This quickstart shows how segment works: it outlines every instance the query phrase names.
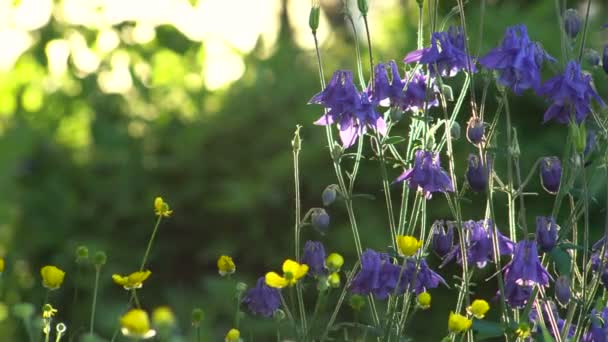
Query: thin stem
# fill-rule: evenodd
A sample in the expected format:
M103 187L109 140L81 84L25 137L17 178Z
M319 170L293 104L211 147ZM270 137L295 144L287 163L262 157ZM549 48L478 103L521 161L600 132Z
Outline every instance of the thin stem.
M356 54L357 66L358 76L361 88L365 88L365 81L362 70L361 58L361 54L358 42L358 36L356 28L352 15L348 9L348 7L345 3L344 8L346 17L350 23L353 31L355 48Z
M158 219L157 220L150 238L140 267L140 271L143 271L144 269L151 250L154 239L161 221L162 221L162 215L158 215Z
M89 331L92 335L94 331L95 317L97 300L98 288L101 266L97 265L95 267L96 270L93 297L93 299L91 308L90 329Z
M590 13L591 0L588 0L587 3L585 19L584 24L583 32L580 49L579 51L578 60L579 64L581 62L584 50L584 45L585 47L588 31L588 25Z
M475 88L474 79L472 71L473 68L471 60L469 51L470 51L469 47L467 30L465 14L464 9L464 5L463 0L457 0L459 9L459 14L463 31L465 52L467 60L467 72L471 77L471 85L470 89L471 99L471 108L474 114L477 112L475 94Z
M374 73L372 47L371 41L370 32L368 24L368 19L366 14L364 14L363 17L366 33L367 38L368 48L370 67L370 72L371 86L373 90L374 84Z
M141 309L141 306L139 300L137 296L136 289L132 289L131 292L131 297L135 304L138 309Z
M323 334L320 341L324 341L329 333L329 330L334 323L337 317L339 311L341 307L347 292L347 290L350 286L352 280L358 269L360 265L360 261L357 261L348 275L347 279L341 293L339 298L337 304L334 309Z

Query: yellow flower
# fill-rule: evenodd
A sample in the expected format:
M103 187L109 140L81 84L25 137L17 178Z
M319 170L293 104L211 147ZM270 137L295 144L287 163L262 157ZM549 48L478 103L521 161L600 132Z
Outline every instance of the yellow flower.
M472 302L472 304L467 308L467 312L472 315L476 318L478 319L482 319L486 316L485 315L490 308L490 307L487 301L479 299L477 299Z
M146 339L155 336L156 332L150 328L150 324L148 314L144 311L140 309L132 309L123 316L121 317L120 321L121 327L121 331L123 335L131 337L138 339Z
M236 269L235 263L234 263L232 258L229 256L223 255L221 256L220 256L217 262L217 265L219 273L222 276L230 275L234 273Z
M325 262L328 269L332 272L338 272L343 265L344 263L344 259L340 254L336 253L332 253L327 257Z
M423 292L418 295L417 300L419 307L424 310L430 308L431 304L431 295L427 292Z
M175 325L175 317L172 311L168 306L162 306L155 309L152 314L152 318L155 325L159 327L170 327Z
M240 341L240 331L237 329L235 329L233 328L229 330L225 337L225 342L236 342Z
M463 332L469 329L470 328L472 324L472 320L469 319L464 316L457 314L453 312L450 312L448 323L448 329L452 332L458 333Z
M330 274L327 281L328 281L329 286L336 288L340 287L341 280L340 279L340 275L336 272L334 272Z
M127 276L122 276L118 274L111 275L113 280L117 285L123 286L127 290L137 289L142 287L145 280L151 275L151 271L147 270L143 271L138 271L131 274Z
M299 263L290 259L286 259L282 267L283 273L283 277L274 272L268 272L265 277L265 281L268 286L275 288L282 288L288 286L292 286L296 284L298 280L307 274L308 270L308 265Z
M43 267L42 267L40 271L42 279L43 286L50 290L55 290L59 288L62 284L64 280L65 276L65 272L54 266L48 265Z
M3 273L5 268L5 262L4 258L0 258L0 273Z
M154 203L155 214L158 216L169 217L172 213L173 212L169 207L168 203L165 202L162 198L163 197L156 197Z
M422 245L422 241L417 240L415 237L398 235L396 239L397 239L397 243L400 254L404 256L411 256L415 254Z
M42 317L45 319L49 319L55 315L58 311L57 309L53 308L51 304L45 304L43 307Z
M520 338L525 339L529 338L531 335L531 329L529 324L524 322L523 322L521 323L520 323L515 331L516 335Z

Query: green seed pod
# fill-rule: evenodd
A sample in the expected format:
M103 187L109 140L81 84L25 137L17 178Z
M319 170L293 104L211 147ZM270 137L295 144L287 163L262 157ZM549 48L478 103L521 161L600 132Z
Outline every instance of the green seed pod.
M194 309L193 309L191 317L192 317L192 324L196 326L200 325L204 318L204 313L202 309L200 308L196 308Z
M319 3L315 3L311 8L309 16L309 26L313 33L315 33L318 28L319 24L320 12L320 8L318 4Z
M107 257L106 253L102 251L97 251L99 252L96 252L93 258L93 261L94 265L99 267L105 265L107 261Z
M89 255L89 251L87 247L81 245L76 248L76 253L75 251L76 259L76 263L81 264L85 263L88 259Z

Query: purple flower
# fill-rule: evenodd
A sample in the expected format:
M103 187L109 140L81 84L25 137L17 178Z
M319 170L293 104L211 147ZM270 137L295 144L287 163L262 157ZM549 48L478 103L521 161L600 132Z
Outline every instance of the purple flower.
M539 44L531 41L528 35L526 26L522 25L518 25L507 28L506 32L501 45L479 59L479 63L483 66L489 69L498 71L500 75L498 81L501 84L512 89L514 93L519 95L525 90L531 88L536 90L540 87L541 79L541 75L540 70L544 61L555 61L555 59L549 55L541 48Z
M505 301L510 307L515 308L523 308L526 304L532 292L532 286L521 286L514 283L505 283L504 287L505 289Z
M565 276L561 276L556 279L555 284L555 297L561 306L565 306L569 303L571 296L570 284L570 280Z
M485 124L480 118L476 116L472 116L468 122L467 127L466 136L468 141L473 144L476 145L480 144L483 140L485 132Z
M592 337L591 341L596 342L608 342L608 308L605 307L600 314L595 308L591 312L591 324L590 333Z
M542 321L550 335L555 338L557 334L560 335L565 323L565 320L559 317L559 313L556 306L553 302L546 302L549 304L541 304L542 310ZM541 322L539 322L539 315L537 307L534 307L530 312L529 317L530 321L536 325ZM568 331L567 337L571 339L574 335L576 330L576 325L571 324ZM538 327L536 327L532 330L536 330L539 334L542 330ZM547 305L549 306L551 311L551 316L547 309ZM551 317L554 321L555 327L551 324Z
M395 61L390 61L386 64L377 64L374 70L375 75L374 92L372 96L373 100L384 106L390 105L403 111L418 111L423 109L426 102L427 108L440 105L437 96L439 91L432 77L428 81L424 73L418 72L402 80ZM392 75L392 81L389 81L387 70L387 66L390 66ZM431 87L429 97L427 100L427 86Z
M574 39L580 31L581 27L581 19L576 9L569 8L565 12L563 18L565 31L570 38Z
M541 185L548 193L552 194L556 194L559 189L562 170L561 164L560 160L556 157L544 157L540 163L540 167Z
M521 286L531 286L537 284L545 286L549 284L550 275L542 265L539 260L536 242L532 240L521 240L516 244L513 258L509 264L505 268L505 283L514 283Z
M445 222L441 220L437 220L433 225L432 248L440 257L444 257L453 247L454 231L453 222ZM446 224L447 226L447 232L446 229Z
M348 148L354 144L358 137L365 133L368 126L373 128L383 135L386 133L386 124L381 115L376 112L375 108L377 103L371 99L370 94L366 91L359 93L356 88L353 82L353 77L351 71L337 70L333 75L329 83L325 89L312 97L309 103L320 104L329 110L319 119L314 123L317 125L327 125L338 124L340 132L340 137L344 148Z
M372 294L378 299L384 299L394 292L397 286L400 271L400 267L391 263L389 256L385 253L379 253L368 248L361 256L361 269L354 278L350 288L351 292L362 295Z
M315 276L321 276L326 274L325 264L326 254L325 249L322 243L318 241L306 241L302 258L302 263L308 265L311 274Z
M600 250L597 250L591 257L591 264L593 272L601 272L600 279L604 287L608 289L608 249L604 253L604 261L602 266L602 260L600 256L601 250L603 243L603 239L594 244L594 250L598 244Z
M265 277L260 277L257 281L256 287L248 289L241 303L247 304L249 310L253 313L266 317L270 317L279 308L281 304L279 290L267 286L265 282Z
M445 171L441 168L440 163L439 155L431 151L417 150L415 157L414 166L400 175L394 182L400 182L408 179L410 189L417 189L423 192L428 200L431 198L433 192L439 192L454 191L451 179Z
M413 258L409 258L406 263L406 268L402 277L404 277L406 282L408 282L416 294L419 294L433 288L437 287L441 284L447 285L442 277L431 269L429 267L425 259L420 260L419 269L416 271L416 262ZM413 280L415 274L415 280Z
M548 97L553 102L544 115L544 122L554 120L559 123L566 124L573 119L579 124L584 121L587 116L591 111L591 100L594 99L600 106L604 107L606 105L593 88L592 83L592 79L590 75L582 73L580 64L574 61L569 61L563 74L556 76L545 82L539 90L539 93ZM574 118L570 115L574 113Z
M432 34L431 43L431 47L410 52L404 59L405 63L419 62L422 64L427 64L431 74L436 74L435 65L440 75L444 77L451 77L461 70L468 70L470 64L471 72L475 72L475 67L472 58L465 53L465 38L461 28L450 27L448 32L436 32Z
M479 156L474 154L470 154L468 160L468 167L466 173L466 177L469 185L473 191L478 192L485 192L488 182L489 174L488 162L483 162Z
M540 247L541 251L545 252L545 253L549 252L556 246L558 237L558 230L559 228L555 221L554 217L547 217L538 216L536 219L536 240Z

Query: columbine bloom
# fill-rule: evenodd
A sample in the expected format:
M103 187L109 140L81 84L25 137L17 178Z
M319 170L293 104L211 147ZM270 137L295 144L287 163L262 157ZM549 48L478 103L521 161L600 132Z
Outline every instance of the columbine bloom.
M591 75L582 73L580 64L573 60L569 61L563 74L556 76L545 82L539 90L540 94L548 97L552 103L544 115L544 122L552 120L562 124L567 124L573 119L579 124L584 121L587 116L591 111L591 100L594 99L600 106L604 107L606 105L593 88ZM571 114L575 114L573 118Z
M556 279L555 284L555 297L561 306L565 306L568 304L571 297L570 280L565 276L561 276Z
M326 267L332 272L339 272L344 263L344 259L340 254L336 253L332 253L326 258L325 263Z
M521 286L513 282L505 282L504 289L505 289L505 293L504 297L506 302L510 307L515 308L521 308L525 306L532 292L532 286Z
M432 77L428 79L421 71L408 75L402 80L396 64L393 60L387 63L390 66L392 75L392 81L389 80L385 64L378 64L375 68L375 79L374 90L372 98L381 105L400 109L402 111L408 111L416 112L424 109L426 102L426 107L438 106L439 102L437 96L439 90ZM427 86L429 89L428 99L427 97Z
M593 249L597 251L592 254L591 258L592 270L595 272L600 272L600 279L605 288L608 288L608 249L604 253L604 258L603 263L600 255L601 251L601 248L604 243L604 238L594 244Z
M268 272L265 277L266 283L269 286L275 288L282 288L288 286L292 286L296 284L298 280L305 276L309 269L308 265L299 263L290 259L286 259L282 265L283 277L274 272Z
M553 302L548 302L551 312L550 314L546 305L541 305L542 309L542 321L550 335L555 338L558 335L560 335L565 323L565 320L559 317L559 313L556 306ZM537 307L534 307L531 311L529 315L530 321L537 325L540 323L539 315ZM568 331L567 336L567 341L574 336L576 329L576 325L571 324ZM531 330L536 330L539 334L542 334L540 328L536 327ZM550 323L551 319L551 315L555 323L555 327ZM585 341L584 337L581 341Z
M232 258L229 256L223 255L218 258L217 262L218 272L221 276L231 275L232 274L236 271L236 267L234 262Z
M540 247L541 251L545 252L549 252L556 246L558 237L558 226L555 222L555 219L552 217L544 217L538 216L536 219L536 239Z
M41 268L40 272L42 279L43 286L50 290L55 290L59 288L62 284L64 280L66 273L62 270L56 267L57 266L48 265Z
M432 299L431 295L427 292L421 292L417 297L417 303L420 308L424 310L430 308L431 304L431 299Z
M548 193L552 194L556 194L559 189L562 170L561 164L560 160L556 157L545 157L541 160L540 167L541 185Z
M383 135L386 133L386 124L383 118L375 111L376 103L367 91L359 93L356 88L353 82L353 77L351 71L337 70L333 75L329 83L325 89L312 97L309 103L320 104L324 106L329 111L314 123L317 125L327 125L338 124L340 132L340 137L344 148L348 148L354 144L358 137L366 132L368 126L373 128Z
M132 337L138 339L147 339L155 336L156 332L150 328L150 323L148 315L144 310L138 309L132 309L123 316L122 316L120 320L121 326L121 332L126 336Z
M411 256L415 254L422 245L422 241L417 240L415 237L398 235L396 238L397 245L399 250L399 253L404 256Z
M480 118L476 116L472 116L469 120L467 124L467 128L466 135L468 141L473 144L476 145L480 144L483 141L485 132L485 124Z
M351 292L358 294L365 295L372 293L378 299L385 299L390 294L394 292L397 284L400 271L400 267L391 263L389 256L385 253L379 253L370 249L366 249L361 257L361 269L353 279L350 288Z
M475 72L475 67L471 57L465 53L465 37L461 28L450 27L448 32L436 32L432 34L431 43L431 47L410 52L404 59L405 63L419 62L422 64L428 64L431 74L435 74L435 65L440 75L444 77L449 77L454 75L461 70L468 70L469 66L472 68L471 72Z
M450 312L449 318L448 321L448 328L451 332L458 333L464 332L470 328L472 324L472 320L469 319L462 315L454 313L455 312Z
M447 285L442 277L431 269L424 258L420 260L418 269L416 269L416 262L413 258L409 258L406 263L406 267L402 275L402 281L409 283L409 289L417 294L419 294L433 288L437 288L441 284Z
M494 230L496 229L500 255L510 255L513 251L513 242L503 235L494 226L493 220L485 220L475 221L471 220L463 222L463 226L468 232L466 243L467 259L470 264L474 264L479 268L484 268L488 262L493 260L493 238ZM452 250L445 258L443 264L445 264L455 257L457 258L457 262L461 264L461 258L460 245L456 245Z
M469 307L467 307L467 312L472 315L476 318L478 319L482 319L486 316L484 315L489 311L490 307L487 301L481 299L477 299L473 301Z
M475 154L470 154L468 160L468 167L466 173L467 182L473 191L478 192L485 192L488 182L489 174L488 164L487 159L484 163L479 156Z
M522 240L516 244L513 258L505 268L505 283L514 283L521 286L531 286L536 284L545 286L548 285L550 277L549 274L540 262L538 255L536 242L532 240Z
M304 252L302 258L302 263L308 265L311 274L315 276L321 276L326 274L325 264L326 254L325 249L322 243L317 241L306 241L304 248Z
M257 281L256 286L248 290L243 298L242 303L246 304L252 313L266 317L269 317L281 306L279 290L268 286L265 281L265 277L260 277Z
M454 191L452 181L446 172L441 168L439 155L431 151L417 150L415 157L414 166L410 169L406 171L397 178L394 182L400 182L408 179L410 189L417 189L423 193L427 199L431 198L433 192L439 192Z
M563 17L564 27L566 33L570 38L574 39L580 31L581 27L581 19L576 9L571 8L566 10Z
M168 203L165 202L162 197L156 197L154 203L155 215L165 217L169 217L172 213L173 212L169 207Z
M433 225L432 249L441 257L443 257L451 251L453 246L454 231L454 227L452 222L448 222L446 223L441 220L437 220ZM446 224L447 226L447 232L446 229Z
M117 274L113 274L112 277L113 281L118 285L123 286L125 290L131 290L140 288L143 286L143 282L151 275L151 271L147 270L141 271L134 272L129 275L124 276Z
M497 81L507 87L511 88L515 94L519 95L525 90L531 88L536 90L540 87L541 79L541 75L540 70L544 61L555 61L555 59L549 55L542 49L538 43L531 41L528 35L526 26L522 25L518 25L507 28L506 32L501 45L479 59L479 63L488 69L499 71L500 76Z
M599 314L596 309L593 309L591 313L591 325L590 332L592 339L592 341L597 342L604 342L608 341L608 308L605 307Z

